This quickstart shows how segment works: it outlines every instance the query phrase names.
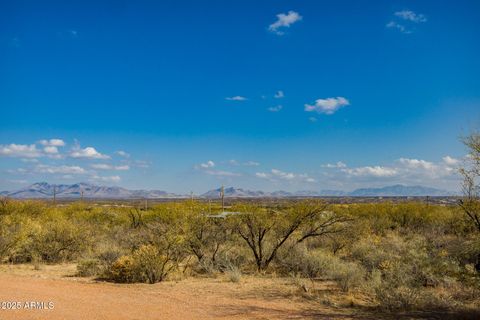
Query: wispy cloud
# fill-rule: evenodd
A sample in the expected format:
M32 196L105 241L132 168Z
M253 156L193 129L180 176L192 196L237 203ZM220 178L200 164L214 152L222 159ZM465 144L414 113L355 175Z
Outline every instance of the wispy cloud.
M79 166L70 166L64 165L56 166L46 165L40 164L35 167L34 171L38 173L57 174L86 174L87 172L85 169Z
M448 156L444 156L441 160L436 162L412 158L402 157L389 164L376 164L364 166L350 167L341 161L336 164L331 164L321 165L326 169L321 172L322 177L326 184L333 184L340 185L346 188L381 186L389 184L424 185L450 189L456 189L459 183L458 166L461 160Z
M16 144L12 143L14 144L4 145L0 145L0 156L14 157L29 158L34 158L42 156L42 154L40 150L38 150L35 144L28 145Z
M305 109L304 110L308 112L316 111L316 112L325 114L330 115L334 113L342 107L350 105L350 102L346 98L342 97L337 97L335 98L331 98L321 99L317 99L313 105L307 104L304 105Z
M49 146L62 147L66 145L66 143L61 139L48 139L50 140L45 139L44 140L40 140L38 143L44 146Z
M328 163L328 164L321 165L321 167L326 168L344 168L348 166L343 162L339 161L337 163L333 164Z
M398 30L403 33L408 34L412 33L410 32L412 31L408 30L407 29L405 26L394 21L391 21L385 25L387 26L385 27L389 28L393 28Z
M235 177L242 176L240 175L242 174L233 172L221 170L205 170L204 172L209 175L217 176L230 177Z
M291 182L299 181L300 182L307 182L312 183L316 182L316 180L306 174L298 174L290 172L286 172L276 169L271 169L270 172L259 172L255 173L255 176L262 179L266 179L271 181L274 182L279 180L283 180Z
M391 177L395 176L399 173L398 172L395 168L391 168L379 166L367 166L363 167L353 168L347 168L341 170L349 175L360 177Z
M450 166L455 166L459 164L460 162L460 160L449 156L448 155L444 157L441 159L445 162L444 163Z
M113 176L101 176L95 175L90 178L93 180L105 182L109 182L114 183L119 182L121 181L121 177L117 175Z
M411 34L414 24L425 23L427 19L425 15L416 13L410 10L401 10L403 11L398 11L394 13L394 19L390 21L386 24L386 27L389 28L395 29L405 34ZM399 22L395 20L402 20Z
M118 150L120 151L116 151L116 154L122 157L126 158L130 158L130 154L122 150Z
M78 31L73 29L69 29L71 30L68 30L68 34L73 38L77 38L78 36Z
M410 21L417 23L422 23L427 21L427 18L422 14L418 14L410 10L401 10L403 11L398 11L394 13L394 15L402 19Z
M269 106L268 111L273 112L278 112L282 110L283 106L281 105L276 105L278 106L270 107Z
M250 167L255 166L259 166L260 164L259 162L253 161L240 162L234 159L232 159L228 161L228 164L235 166L245 166Z
M285 96L283 91L280 90L276 92L274 96L274 98L279 99L284 98L284 96Z
M110 156L103 154L99 152L93 147L80 148L78 145L71 150L70 157L74 158L95 159L110 159Z
M43 148L44 153L51 155L57 155L59 152L57 147L53 146L47 146Z
M201 168L205 169L207 168L211 168L215 167L215 163L211 160L208 161L204 163L199 164L198 167Z
M111 170L126 171L130 169L130 166L128 165L118 165L116 166L108 164L104 164L98 163L100 164L92 164L91 167L98 170Z
M241 96L234 96L230 97L226 97L225 99L231 101L244 101L249 100L245 97Z
M287 14L283 13L277 14L277 20L273 23L269 25L269 31L278 35L284 35L285 32L283 31L285 28L289 28L291 25L303 19L303 17L297 12L290 10Z

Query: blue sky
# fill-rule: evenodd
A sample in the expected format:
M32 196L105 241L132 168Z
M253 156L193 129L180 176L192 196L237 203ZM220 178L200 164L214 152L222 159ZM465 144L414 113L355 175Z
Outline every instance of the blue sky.
M83 181L134 188L162 189L174 192L202 192L222 184L262 190L310 190L333 189L350 190L360 187L389 185L395 183L431 186L451 190L460 188L456 170L466 152L458 138L480 126L480 3L476 1L320 1L272 1L13 1L0 3L0 189L10 190L38 181L65 183Z

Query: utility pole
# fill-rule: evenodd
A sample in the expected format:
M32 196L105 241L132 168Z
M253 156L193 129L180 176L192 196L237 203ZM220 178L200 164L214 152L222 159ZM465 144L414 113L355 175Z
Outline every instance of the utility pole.
M222 184L220 191L221 200L222 204L222 214L224 211L224 187Z
M81 193L81 202L83 202L84 198L84 192L82 188Z
M148 198L145 198L145 202L144 203L145 207L145 211L149 210L148 209Z
M54 185L53 188L53 205L56 206L56 185Z

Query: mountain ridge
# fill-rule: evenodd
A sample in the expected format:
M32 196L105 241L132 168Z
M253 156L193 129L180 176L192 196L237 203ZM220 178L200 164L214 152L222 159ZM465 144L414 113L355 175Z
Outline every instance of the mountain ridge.
M52 198L55 188L56 198L81 198L83 193L83 198L126 199L144 198L153 199L184 198L189 197L189 195L170 193L166 191L158 190L132 190L116 186L102 186L83 182L71 184L63 184L55 185L44 182L38 182L15 191L6 191L0 192L0 196L4 196L21 199L34 198ZM459 194L452 192L429 187L418 186L409 186L397 184L378 188L361 188L348 192L337 190L322 190L318 191L306 190L291 192L280 190L269 192L258 190L251 190L242 188L228 187L224 188L224 195L228 198L263 198L314 197L368 197L391 196L454 196ZM207 191L198 197L208 199L219 198L221 188L218 188Z

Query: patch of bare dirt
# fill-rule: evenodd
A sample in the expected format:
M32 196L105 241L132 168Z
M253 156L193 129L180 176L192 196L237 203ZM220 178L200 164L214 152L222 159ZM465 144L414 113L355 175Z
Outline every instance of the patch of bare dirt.
M326 306L316 300L307 300L298 295L297 288L285 279L244 277L240 283L232 283L223 278L192 278L176 282L170 281L153 285L141 284L117 284L101 282L72 276L75 270L73 265L45 266L35 271L31 265L23 266L0 266L0 301L37 302L53 302L54 309L25 309L23 305L20 310L0 310L0 319L174 319L334 319L369 319L354 314L352 310Z

